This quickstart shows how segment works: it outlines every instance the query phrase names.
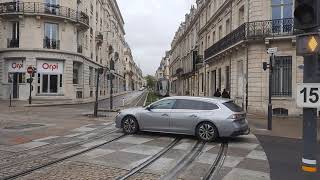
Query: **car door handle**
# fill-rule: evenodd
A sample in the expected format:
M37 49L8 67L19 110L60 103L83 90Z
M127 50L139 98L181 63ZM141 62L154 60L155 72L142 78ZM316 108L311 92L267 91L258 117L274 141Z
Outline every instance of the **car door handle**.
M170 116L167 114L162 114L162 116Z
M197 116L198 115L193 115L195 114L191 115L188 117L196 118Z

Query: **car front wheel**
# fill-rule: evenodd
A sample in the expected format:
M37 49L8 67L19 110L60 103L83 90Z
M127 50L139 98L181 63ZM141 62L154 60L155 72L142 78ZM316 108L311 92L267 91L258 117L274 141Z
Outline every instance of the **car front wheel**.
M125 134L133 134L137 132L138 130L138 124L135 118L130 116L125 117L122 121L122 124L123 130Z
M218 131L214 124L209 122L204 122L200 124L199 124L196 129L196 134L199 139L205 141L215 141L218 137Z

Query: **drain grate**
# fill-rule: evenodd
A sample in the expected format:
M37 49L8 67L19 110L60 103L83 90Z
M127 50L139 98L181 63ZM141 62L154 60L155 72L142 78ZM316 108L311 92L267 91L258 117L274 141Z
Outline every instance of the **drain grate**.
M40 124L23 124L25 125L20 125L8 127L3 128L5 129L18 130L26 129L33 128L35 128L44 126L46 125Z

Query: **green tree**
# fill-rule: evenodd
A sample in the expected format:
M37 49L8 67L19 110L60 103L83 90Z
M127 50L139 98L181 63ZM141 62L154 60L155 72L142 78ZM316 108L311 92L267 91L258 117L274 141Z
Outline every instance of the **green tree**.
M150 90L150 88L153 89L156 83L156 80L154 76L149 75L148 74L145 78L147 82L147 86Z

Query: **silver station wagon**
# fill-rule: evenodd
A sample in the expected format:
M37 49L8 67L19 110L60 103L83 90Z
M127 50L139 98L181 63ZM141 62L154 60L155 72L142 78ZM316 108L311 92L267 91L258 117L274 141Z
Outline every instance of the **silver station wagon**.
M146 131L170 133L193 135L204 141L213 141L220 137L229 137L249 134L250 130L246 118L246 113L237 105L233 101L228 99L195 97L189 97L178 96L176 97L171 97L165 98L153 103L146 107L131 108L129 109L121 110L116 117L116 127L123 129L124 133L129 134L133 134L139 131Z

